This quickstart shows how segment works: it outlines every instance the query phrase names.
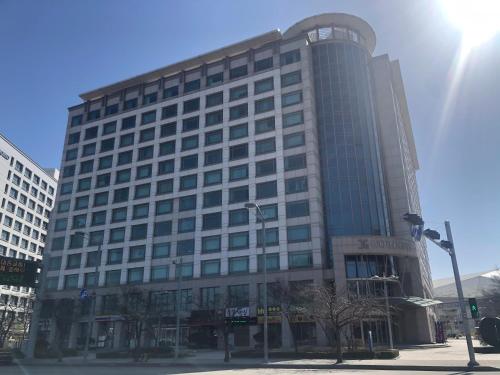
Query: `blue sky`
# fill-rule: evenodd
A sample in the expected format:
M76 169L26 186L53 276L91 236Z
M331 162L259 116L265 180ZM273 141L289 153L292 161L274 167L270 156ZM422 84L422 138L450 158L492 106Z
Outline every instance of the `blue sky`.
M500 35L474 50L466 65L451 106L444 115L445 104L453 79L452 69L460 43L460 31L450 23L435 0L360 0L336 1L312 0L194 1L124 0L48 1L0 0L0 131L42 165L59 167L67 114L66 108L80 102L77 94L278 28L283 31L305 17L324 12L346 12L362 17L371 24L377 35L376 54L388 53L392 58L400 60L414 131L421 168L418 174L421 202L426 223L444 233L443 220L451 220L462 274L500 267L500 246L496 241L500 232L500 123ZM434 279L451 275L449 256L429 243L429 252Z

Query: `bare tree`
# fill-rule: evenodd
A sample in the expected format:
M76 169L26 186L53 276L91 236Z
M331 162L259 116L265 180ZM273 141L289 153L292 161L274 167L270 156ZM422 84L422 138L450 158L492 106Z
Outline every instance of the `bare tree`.
M17 312L17 306L9 301L5 301L0 307L0 349L4 346L7 339L8 339L12 329L15 325Z
M305 310L320 324L336 352L337 363L343 363L342 338L342 332L349 326L368 316L381 313L381 304L375 299L362 296L351 296L345 291L337 291L333 283L329 283L321 286L311 286L309 290L311 298L310 303L305 306Z

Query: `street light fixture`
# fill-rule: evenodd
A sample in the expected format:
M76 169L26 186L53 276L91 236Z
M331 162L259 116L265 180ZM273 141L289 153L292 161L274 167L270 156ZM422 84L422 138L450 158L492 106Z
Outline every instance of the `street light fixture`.
M264 298L264 339L263 337L264 362L268 363L269 359L268 346L268 307L267 284L267 265L266 244L267 238L266 234L265 219L260 206L256 203L252 202L247 202L244 207L249 210L255 208L257 212L261 219L262 227L262 240L263 262L264 284L263 290Z
M469 367L479 366L479 364L475 359L475 357L469 325L469 321L467 316L463 292L458 266L451 229L450 222L445 220L445 225L447 237L447 240L440 240L440 236L439 232L427 228L423 233L425 237L438 246L450 255L452 263L457 292L462 318L464 322L464 327L468 350L469 358L468 368Z
M92 284L92 292L90 296L91 302L90 310L88 315L87 330L85 338L84 355L84 361L87 361L89 351L90 337L92 333L92 326L95 320L96 310L96 306L97 298L96 291L99 281L99 268L101 261L101 255L103 239L102 238L99 244L98 244L96 260L94 276L94 281ZM74 233L75 236L79 236L85 239L85 238L90 239L87 233L80 231Z

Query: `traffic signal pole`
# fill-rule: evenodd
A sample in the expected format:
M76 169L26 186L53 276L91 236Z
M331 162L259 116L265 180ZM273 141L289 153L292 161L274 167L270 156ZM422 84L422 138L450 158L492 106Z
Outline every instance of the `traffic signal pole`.
M445 225L447 237L448 242L452 245L449 249L449 253L451 258L453 268L459 303L459 305L463 321L463 323L468 350L469 356L469 360L468 367L472 367L479 366L479 364L476 360L470 332L469 320L467 316L466 311L462 286L459 272L453 239L451 229L450 222L445 220Z

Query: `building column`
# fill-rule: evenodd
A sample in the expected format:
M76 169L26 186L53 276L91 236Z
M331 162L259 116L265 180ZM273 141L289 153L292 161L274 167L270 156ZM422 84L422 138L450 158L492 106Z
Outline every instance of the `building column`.
M319 323L316 323L316 329L317 345L320 346L329 346L328 338L327 337L323 329Z
M75 322L71 324L68 340L68 348L70 349L74 349L78 346L76 344L78 335L80 322Z

